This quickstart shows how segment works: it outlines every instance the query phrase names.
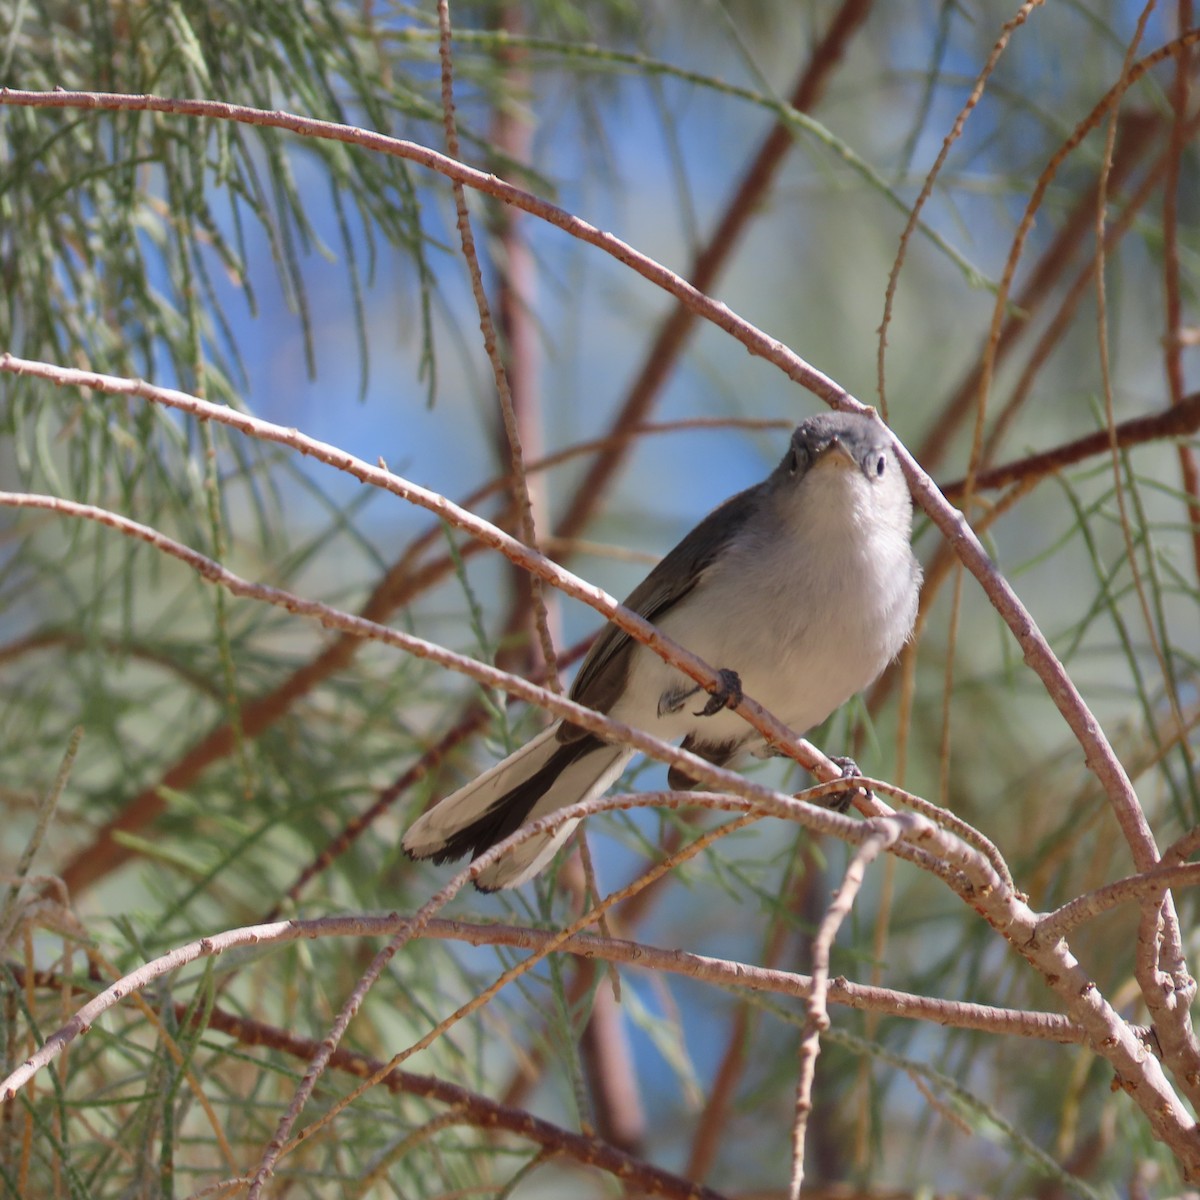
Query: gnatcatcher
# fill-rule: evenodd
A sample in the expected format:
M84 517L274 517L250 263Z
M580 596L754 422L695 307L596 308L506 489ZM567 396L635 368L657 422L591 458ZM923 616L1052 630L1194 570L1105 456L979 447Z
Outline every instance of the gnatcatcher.
M570 696L579 703L668 741L683 738L683 747L720 766L748 753L771 754L762 736L726 706L739 702L742 689L799 734L809 729L874 680L899 651L913 628L922 573L910 546L913 504L886 428L873 418L830 411L807 419L796 428L783 461L763 482L728 499L685 536L631 593L624 603L709 664L720 664L725 686L697 710L691 702L703 689L611 623L604 628L582 664ZM635 753L560 720L491 769L423 814L404 835L403 848L411 857L439 862L479 855L529 821L605 792ZM486 891L521 885L544 868L578 822L569 821L552 834L532 837L482 872L476 886ZM690 778L673 768L668 778L672 789L695 786Z

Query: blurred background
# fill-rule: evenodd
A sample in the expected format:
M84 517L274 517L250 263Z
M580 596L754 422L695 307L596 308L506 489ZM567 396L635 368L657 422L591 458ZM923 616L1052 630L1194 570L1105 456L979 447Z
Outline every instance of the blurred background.
M6 1045L14 1063L100 983L190 938L272 917L417 909L452 873L404 860L398 835L415 815L528 737L544 718L430 664L218 592L183 566L98 524L9 508L0 519L0 846L10 871L30 842L75 727L83 738L32 869L66 883L70 917L7 904ZM18 356L177 386L333 443L516 530L505 478L510 461L446 181L400 158L234 122L0 104L0 346ZM993 3L502 1L454 5L454 86L463 159L550 200L687 277L866 402L880 405L878 347L890 277L910 209L1014 8ZM1026 8L906 240L883 361L887 420L940 483L964 475L980 411L985 464L1023 458L1124 421L1163 414L1193 389L1198 197L1190 57L1162 57L1102 117L1081 125L1127 66L1175 39L1191 8L1091 2ZM608 255L478 194L467 194L486 287L500 330L544 549L619 597L712 506L766 474L815 400L714 326L680 320L672 299ZM539 673L527 588L506 563L420 510L294 453L148 404L0 373L0 477L5 488L87 501L155 527L252 579L357 612L522 674ZM620 1005L593 964L562 957L541 964L406 1065L620 1145L687 1178L740 1195L778 1195L788 1176L800 1004L622 968ZM131 1006L75 1046L62 1072L6 1119L0 1178L14 1195L185 1195L254 1165L305 1065L283 1047L180 1023L189 1004L320 1040L377 943L331 939L228 956L159 981L146 998L165 1027ZM1096 454L1016 495L984 487L968 513L1118 748L1163 847L1195 824L1199 561L1183 446L1161 434L1117 454ZM1007 1195L1160 1191L1178 1185L1176 1167L1100 1063L1079 1048L985 1036L839 1009L819 1064L807 1178L882 1195L920 1190ZM996 841L1034 908L1048 909L1132 869L1110 812L1062 720L974 581L939 563L940 538L918 519L928 609L906 662L810 738L951 809ZM0 3L0 85L209 98L345 122L445 150L434 3ZM613 932L645 943L807 972L809 938L845 863L845 849L769 819L716 844L614 914ZM437 1124L438 1102L372 1089L280 1164L279 1195L605 1194L612 1180L475 1127ZM878 863L837 946L834 973L930 995L1037 1010L1054 999L982 921L929 875ZM346 1044L385 1061L491 982L519 952L432 938L406 946L368 997ZM590 849L605 893L717 821L716 814L639 811L589 822ZM557 928L579 911L581 876L576 862L517 894L461 894L446 915ZM1140 1019L1130 965L1136 915L1121 908L1077 932L1073 949L1123 1015ZM1032 197L1034 218L1000 319L994 376L980 409L978 377L1009 256ZM549 620L561 655L596 631L594 611L552 597ZM354 1085L330 1071L305 1114L312 1121ZM778 761L751 768L766 782L795 791L807 781ZM665 770L637 760L622 788L664 788ZM1095 281L1100 186L1106 237L1103 306ZM235 1154L231 1162L196 1096L207 1095Z

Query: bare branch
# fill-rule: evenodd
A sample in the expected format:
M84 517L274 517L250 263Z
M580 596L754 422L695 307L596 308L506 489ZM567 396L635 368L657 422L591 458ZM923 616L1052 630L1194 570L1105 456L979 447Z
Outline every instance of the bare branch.
M287 129L408 158L534 214L585 242L599 247L740 340L750 352L766 359L831 405L849 411L867 411L847 391L792 352L629 245L557 207L416 144L343 125L216 102L90 92L25 92L2 88L0 103L22 106L171 112ZM895 448L916 498L975 577L1016 638L1026 657L1081 745L1088 766L1100 780L1132 852L1135 865L1143 869L1157 859L1156 847L1130 782L1100 726L1016 593L995 568L978 538L898 441ZM1200 40L1200 30L1191 31L1142 59L1097 105L1092 116L1103 115L1140 76L1181 47ZM81 372L78 384L144 396L147 386ZM666 658L711 691L717 686L716 676L696 661L688 663ZM539 558L523 548L525 557L512 559L549 579ZM0 361L0 369L36 371L38 367L6 355ZM648 631L634 629L614 610L604 614L641 641ZM737 710L758 730L756 707L745 701ZM432 501L432 495L407 484L407 492L388 488L420 504L419 491ZM427 505L448 518L452 505L442 500ZM666 659L663 639L645 642ZM176 393L193 413L198 400ZM270 439L289 444L286 431L274 426L280 435ZM787 742L788 749L802 761L797 741ZM377 482L361 471L363 464L351 472L365 481ZM599 592L590 602L604 612ZM763 735L774 742L783 731ZM823 764L822 770L831 774L834 764ZM483 538L499 550L506 545ZM353 458L337 450L343 462Z
M816 1063L820 1050L820 1036L829 1026L827 1004L831 950L839 929L851 910L865 877L866 869L880 853L924 820L920 817L904 814L869 820L870 834L857 850L846 870L842 882L827 909L812 943L812 978L805 1025L800 1037L798 1082L796 1087L792 1174L790 1188L790 1200L801 1200L804 1175L804 1156L808 1119L812 1109L812 1093Z
M1200 885L1200 863L1176 863L1157 866L1149 870L1106 885L1076 898L1041 918L1038 923L1037 936L1042 939L1064 937L1080 925L1124 903L1159 900L1169 888Z
M516 501L522 540L534 550L538 547L535 517L525 470L522 443L507 372L501 357L490 304L486 296L462 181L452 180L457 226L478 313L484 349L491 367L512 466L512 491ZM437 0L443 120L448 153L453 160L461 156L454 112L451 30L448 0ZM551 690L561 691L554 648L540 578L532 573L529 578L535 628L548 672L546 681Z
M392 1093L416 1096L450 1107L456 1122L488 1131L503 1131L542 1146L546 1151L611 1174L626 1186L677 1200L724 1200L723 1194L675 1175L598 1139L568 1130L520 1109L497 1102L459 1084L430 1075L416 1074L396 1068L386 1072L384 1063L354 1051L338 1048L330 1058L330 1069L361 1079L379 1077L379 1084ZM230 1037L243 1046L269 1048L306 1062L318 1051L318 1042L291 1031L214 1006L205 1014L206 1026ZM55 989L73 986L66 980L43 972L29 973L15 964L11 969L20 983ZM195 1013L182 1001L171 1004L177 1022L195 1020ZM401 919L394 917L385 920L393 929ZM241 1187L250 1181L243 1177Z
M1110 430L1104 429L1041 452L980 472L975 481L976 490L993 490L1032 479L1037 480L1067 467L1108 452L1110 448ZM1122 449L1170 438L1187 436L1200 430L1200 393L1194 393L1168 408L1148 416L1132 418L1113 426L1111 434L1117 446ZM965 480L960 479L942 486L946 498L957 503L964 497Z
M577 487L555 532L558 537L572 538L583 529L603 492L627 454L629 434L639 426L657 398L688 341L699 314L693 306L682 301L673 308L654 335L612 426L617 441L608 441ZM764 210L762 201L775 181L794 140L794 124L781 118L766 135L738 180L707 244L696 254L686 277L698 293L711 292L754 216ZM822 96L835 67L841 62L851 38L864 25L873 0L844 0L823 38L815 45L809 61L796 80L789 102L794 112L811 112Z
M78 1010L68 1023L51 1035L38 1053L0 1084L0 1101L11 1099L30 1077L57 1056L67 1044L89 1031L97 1019L120 1004L129 994L188 964L245 946L262 946L333 937L389 937L407 931L412 918L396 915L343 914L335 917L272 922L228 930L185 944L123 976ZM678 950L663 950L642 943L580 934L564 938L546 931L508 925L429 919L421 935L479 945L505 945L545 955L550 940L556 941L556 952L681 975L718 986L806 999L811 995L812 981L806 976ZM847 1007L915 1020L927 1020L947 1027L972 1029L1067 1044L1084 1042L1083 1029L1057 1014L1022 1011L930 997L836 979L828 983L828 1000ZM590 807L592 813L618 807L634 807L638 797L608 797Z
M6 353L0 356L0 371L41 377L62 386L87 387L112 394L135 396L235 428L249 436L284 445L426 509L591 607L710 691L719 690L722 681L716 671L603 591L565 570L495 526L440 495L364 461L332 445L303 435L298 431L171 389L159 388L146 383L20 359ZM841 778L840 769L786 727L748 696L734 710L774 745L823 779ZM28 506L70 512L122 528L123 517L106 522L103 510L88 506L54 505L52 497L31 498ZM215 583L224 569L173 542L182 553L175 555L190 562ZM239 588L257 588L256 597L288 607L296 601L290 594L237 581ZM133 521L124 530L165 549L169 540ZM364 629L374 623L366 622L354 628Z

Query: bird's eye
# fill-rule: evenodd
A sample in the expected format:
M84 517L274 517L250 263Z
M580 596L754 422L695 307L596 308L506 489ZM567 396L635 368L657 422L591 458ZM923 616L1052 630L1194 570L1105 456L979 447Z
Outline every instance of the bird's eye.
M875 463L875 473L877 477L882 477L885 472L887 464L885 455L879 455Z

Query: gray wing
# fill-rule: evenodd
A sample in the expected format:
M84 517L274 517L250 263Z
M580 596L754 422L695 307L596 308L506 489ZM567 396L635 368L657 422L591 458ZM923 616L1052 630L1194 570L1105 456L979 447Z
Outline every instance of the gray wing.
M705 570L736 535L757 507L763 485L759 484L732 497L710 513L662 559L624 601L625 605L649 621L657 621L696 586ZM610 622L603 629L584 660L570 693L572 699L599 712L608 712L624 690L630 658L636 642L626 633ZM564 723L557 734L560 741L573 741L584 733L577 727Z

